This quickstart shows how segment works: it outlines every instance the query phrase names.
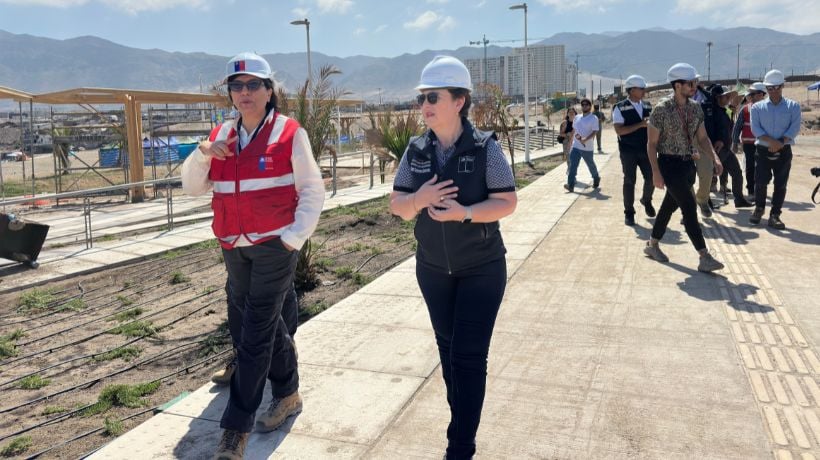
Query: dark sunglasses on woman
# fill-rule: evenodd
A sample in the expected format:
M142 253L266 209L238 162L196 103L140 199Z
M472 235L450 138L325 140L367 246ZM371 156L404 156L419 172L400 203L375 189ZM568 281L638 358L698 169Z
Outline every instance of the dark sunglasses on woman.
M436 104L439 98L439 94L436 92L431 92L424 94L419 94L417 97L417 103L421 106L425 100L432 105Z
M246 86L249 92L254 92L258 90L263 86L264 82L259 79L255 79L245 82L236 80L228 83L228 87L230 91L240 93Z

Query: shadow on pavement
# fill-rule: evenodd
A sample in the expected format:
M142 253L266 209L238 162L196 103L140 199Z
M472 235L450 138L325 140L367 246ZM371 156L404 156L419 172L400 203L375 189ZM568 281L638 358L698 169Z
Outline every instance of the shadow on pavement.
M751 313L756 313L760 312L765 313L775 311L770 305L763 305L753 300L747 300L747 296L755 294L760 288L757 286L746 283L737 284L732 282L727 278L719 273L709 274L699 272L696 270L671 262L664 264L689 276L687 279L677 284L680 289L690 296L703 301L725 301L730 306L736 310ZM728 299L723 296L717 286L713 289L703 289L700 284L690 281L694 279L722 279L726 286L727 291L731 292L734 288L742 293L742 299L738 299L730 294Z
M753 228L765 231L776 237L786 238L795 243L816 246L820 246L820 235L812 234L790 227L787 220L785 230L776 230L767 226L768 213L763 218L760 224L754 225L750 224L748 219L751 214L749 210L745 210L741 213L737 214L723 214L726 218L732 220L735 225L732 229L737 233L738 237L745 242L747 238L751 239L760 237L757 232L742 230L745 228ZM730 241L726 241L727 244L734 244Z

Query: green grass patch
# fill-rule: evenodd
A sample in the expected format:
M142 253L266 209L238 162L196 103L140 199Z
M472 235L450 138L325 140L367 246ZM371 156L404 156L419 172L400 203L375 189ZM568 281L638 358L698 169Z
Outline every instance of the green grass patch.
M118 326L108 331L109 334L123 335L129 337L143 337L152 336L157 333L157 329L148 321L136 321Z
M171 284L174 285L186 283L190 281L190 278L183 274L183 273L179 271L175 271L171 273Z
M334 265L334 263L333 259L326 257L319 257L314 260L314 265L317 269L321 269L325 270Z
M102 242L112 241L117 239L115 235L109 234L101 237L97 238L97 241Z
M0 450L0 454L4 457L11 457L20 455L27 451L32 445L32 440L30 436L22 436L15 439Z
M80 298L75 298L60 307L57 311L79 311L83 310L88 307L84 300Z
M116 359L123 359L124 361L128 361L140 355L142 350L138 347L132 346L125 346L127 347L122 347L94 356L92 361L99 362L108 361Z
M133 408L145 406L148 403L141 397L154 393L160 386L160 381L156 381L132 385L122 384L108 385L101 392L96 403L81 412L81 416L88 417L103 413L113 407L124 407Z
M123 289L127 289L131 288L134 284L134 282L132 281L125 281L123 284Z
M35 288L21 295L18 301L18 311L23 312L38 311L46 309L49 305L55 301L55 297L51 291L47 289L43 289Z
M203 294L210 294L220 289L220 287L215 285L210 285L203 288Z
M21 379L17 385L19 389L34 390L42 388L50 384L51 382L49 379L45 379L38 375L32 375Z
M349 266L342 266L340 267L339 267L334 270L334 274L340 278L345 279L350 279L353 273L353 268Z
M351 278L354 284L358 285L359 286L363 286L367 284L373 280L373 278L368 275L362 273L356 272L358 273L353 273Z
M44 409L41 413L42 416L46 416L63 413L67 412L69 409L65 408L61 406L48 406L44 408Z
M313 303L303 308L301 312L303 314L299 316L301 316L309 318L315 316L330 307L325 301L321 300Z
M126 296L122 295L117 295L116 298L121 304L121 306L128 306L133 304L134 300L131 299Z
M138 317L144 313L143 309L139 307L136 307L117 314L111 319L120 322L124 322L136 319Z
M194 249L215 249L220 247L219 242L215 239L211 239L209 240L194 244L192 247Z
M162 258L168 260L173 260L177 258L182 255L183 251L181 250L170 250L162 255Z
M354 244L346 247L345 246L345 250L352 252L359 252L365 249L367 247L363 244L358 242Z
M199 357L203 358L217 353L224 350L230 343L230 337L225 336L220 334L221 335L216 335L210 336L203 341L198 352Z
M384 250L378 247L373 246L368 248L368 253L371 255L379 255L384 253Z
M104 429L103 434L106 436L118 436L122 434L125 430L122 422L116 418L106 417L104 421Z
M24 332L20 329L16 329L12 333L0 336L0 360L9 357L16 356L17 352L17 348L15 342L19 339L25 336Z
M355 207L351 206L339 206L339 207L326 211L325 213L328 217L349 216L354 216L358 215L358 211Z

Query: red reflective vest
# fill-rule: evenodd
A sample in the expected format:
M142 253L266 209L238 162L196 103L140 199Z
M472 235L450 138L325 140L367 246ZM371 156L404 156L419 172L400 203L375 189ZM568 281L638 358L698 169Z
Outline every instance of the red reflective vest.
M299 128L298 122L275 112L271 112L251 142L238 153L223 160L211 159L209 178L213 185L212 207L214 215L212 228L222 247L228 249L233 248L241 236L245 236L251 243L256 244L278 237L294 220L298 198L296 193L291 160L294 136ZM213 129L210 136L211 141L224 140L237 135L233 123L227 122ZM237 141L234 145L235 154L239 150Z
M741 115L743 118L743 125L740 138L741 142L747 144L753 144L756 139L751 129L750 112L751 103L747 103L741 110Z

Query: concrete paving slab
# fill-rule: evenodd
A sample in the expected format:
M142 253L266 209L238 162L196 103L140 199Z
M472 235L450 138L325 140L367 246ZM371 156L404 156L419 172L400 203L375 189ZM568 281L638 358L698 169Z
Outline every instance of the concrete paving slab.
M360 324L401 328L412 328L426 331L430 331L430 321L426 305L421 297L408 297L395 295L369 294L359 292L340 301L311 320L344 324ZM334 327L328 325L324 327ZM303 328L308 326L309 322Z

